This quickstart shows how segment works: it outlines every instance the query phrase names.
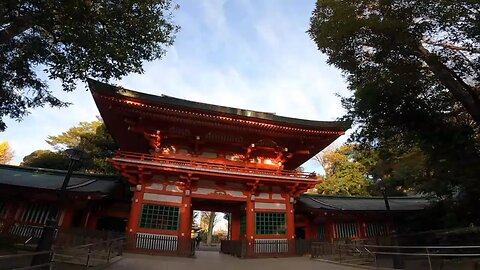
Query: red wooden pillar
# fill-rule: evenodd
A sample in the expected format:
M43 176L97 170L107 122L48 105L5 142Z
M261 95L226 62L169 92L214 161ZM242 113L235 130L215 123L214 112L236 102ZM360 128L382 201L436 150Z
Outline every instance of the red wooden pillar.
M63 210L63 218L61 222L60 228L63 229L65 229L70 228L73 220L74 210L73 208L65 207Z
M287 239L290 240L294 239L295 237L295 223L294 206L293 201L294 201L293 197L287 196L286 208L287 226Z
M360 219L357 223L358 231L358 238L363 239L367 238L366 226L366 222Z
M133 235L137 233L139 224L139 220L141 215L142 207L143 192L141 187L139 184L138 186L140 190L136 188L133 195L131 209L128 221L126 230L127 234L131 234Z
M247 256L253 256L254 252L255 230L255 205L253 200L252 202L252 195L247 196L246 207L246 229L247 251Z
M95 207L91 207L89 210L89 217L87 221L86 228L92 230L96 230L97 224L99 218L98 211L97 213L98 209Z
M232 212L231 215L231 240L240 240L240 234L241 222L240 213L238 212Z
M312 240L316 239L315 234L316 234L313 222L310 217L305 215L304 219L305 225L305 240Z
M180 208L180 216L179 233L179 237L183 239L190 239L191 237L192 212L191 205L191 201L190 190L185 190L184 193L182 197L182 204Z
M246 237L248 241L250 241L254 240L255 236L255 208L254 203L251 199L251 195L250 197L249 195L246 204Z
M326 235L326 239L331 242L336 238L336 234L335 221L331 219L327 219L326 224L325 222Z

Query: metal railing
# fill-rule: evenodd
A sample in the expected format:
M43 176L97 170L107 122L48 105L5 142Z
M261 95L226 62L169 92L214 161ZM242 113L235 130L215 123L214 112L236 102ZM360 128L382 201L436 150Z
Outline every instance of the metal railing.
M122 255L125 241L124 237L117 238L82 245L67 247L55 248L49 251L33 252L27 252L16 254L4 255L0 256L0 270L7 269L50 269L64 264L66 269L74 265L86 266L85 268L107 265L112 262L113 259ZM35 263L34 257L41 256L49 256L41 263Z
M50 268L55 264L51 260L47 263L31 265L33 257L37 255L45 255L50 257L50 259L53 258L54 251L43 251L39 252L31 252L18 254L2 255L0 257L0 270L8 269L25 270L29 269Z
M114 161L133 163L139 163L147 165L155 165L160 166L182 168L190 170L208 171L244 175L254 175L264 177L274 177L280 179L293 180L316 181L316 174L312 173L301 172L290 170L273 170L248 166L244 166L222 163L208 162L193 158L188 159L179 157L175 157L155 156L147 154L141 154L129 152L118 151L112 159Z
M476 269L474 265L478 263L473 260L467 260L473 258L480 258L480 246L399 246L344 244L338 243L314 242L312 245L312 258L321 258L327 260L351 264L356 264L369 265L373 267L391 268L394 257L400 257L403 269L427 269L432 270L437 268L444 269L448 269L449 264L452 259L456 260L452 268L458 267L458 259L466 259L464 265L471 265L472 269Z
M125 237L118 238L112 239L92 243L55 250L53 260L57 264L84 265L87 270L90 267L95 267L110 264L113 259L122 256L125 242Z

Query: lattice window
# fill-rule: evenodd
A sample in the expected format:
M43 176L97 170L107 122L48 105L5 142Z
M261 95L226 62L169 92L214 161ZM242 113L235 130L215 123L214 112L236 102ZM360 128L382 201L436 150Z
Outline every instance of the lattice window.
M322 224L318 226L317 231L317 240L325 240L326 238L326 229L324 224Z
M286 234L286 213L264 212L257 212L256 215L256 234L263 235L281 235Z
M42 204L30 204L20 219L22 221L34 223L39 224L45 224L47 220L50 216L54 218L56 217L57 213L57 209L55 206Z
M180 213L179 215L179 207L153 204L143 204L142 208L142 212L140 220L140 227L148 229L169 230L178 230Z
M374 223L368 223L367 226L367 235L368 237L375 236L379 236L386 235L386 226L384 223L376 222Z
M337 238L353 238L358 236L358 228L356 223L340 223L336 225L337 233Z

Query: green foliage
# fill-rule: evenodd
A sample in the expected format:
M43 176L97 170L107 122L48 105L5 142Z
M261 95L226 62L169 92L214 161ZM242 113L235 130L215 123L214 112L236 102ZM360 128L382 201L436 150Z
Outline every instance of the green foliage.
M75 169L86 172L111 174L115 173L115 169L107 162L107 158L111 157L118 147L108 132L103 122L100 120L89 122L82 122L77 126L73 127L59 135L55 136L48 136L47 142L55 148L57 152L45 150L38 150L25 157L22 165L26 166L56 169L67 169L69 159L60 152L68 148L75 148L86 152L89 156L86 160L82 160Z
M53 136L48 136L46 142L58 150L65 150L65 149L78 147L81 143L83 138L91 134L95 134L98 127L103 125L100 119L99 121L85 122L80 122L78 126L73 127L59 135Z
M48 88L46 81L40 78L42 70L52 80L59 80L65 92L74 90L78 81L85 81L89 77L102 80L119 79L131 72L142 73L142 62L160 59L165 53L165 46L170 46L178 29L172 22L172 8L170 0L150 0L144 1L132 0L108 1L104 0L92 1L69 1L47 0L42 1L18 0L18 1L0 1L0 66L0 130L7 128L1 118L7 115L18 120L28 113L28 109L45 105L60 107L69 105L56 98Z
M54 169L63 170L68 170L69 158L64 155L58 152L54 152L49 150L37 150L23 158L23 162L20 164L21 166L34 167Z
M455 98L478 124L480 124L480 98L479 94L480 80L480 36L476 27L480 21L480 2L467 0L459 1L418 0L414 1L383 1L371 0L351 1L319 0L313 13L309 32L321 51L327 54L329 62L346 72L351 87L358 94L363 91L368 91L377 102L378 109L386 109L385 114L396 109L396 115L411 112L407 109L430 106L420 101L435 98ZM379 98L395 98L385 103ZM397 108L388 105L395 102ZM418 101L414 103L405 103L405 101Z
M336 150L325 153L320 160L325 170L325 176L321 179L322 183L316 186L317 191L321 194L348 195L370 195L369 190L373 183L373 181L368 178L368 171L366 166L357 159L359 156L355 150L355 145L345 145Z
M80 135L80 142L76 148L84 151L89 154L90 158L84 165L85 171L99 173L104 173L111 174L115 172L115 170L111 164L107 162L107 158L112 157L114 153L118 148L118 147L111 136L108 132L104 123L100 122L101 124L96 128L95 133L85 133Z
M473 211L479 204L480 190L477 179L480 172L480 72L480 3L476 1L437 1L433 0L397 1L384 1L368 0L352 1L318 0L311 19L310 35L320 50L328 56L328 62L344 71L353 95L341 101L348 112L344 119L352 121L358 127L351 140L376 150L381 161L374 171L380 177L384 177L401 186L413 187L417 191L434 193L443 199L455 197L469 215L463 219L480 224L480 215Z

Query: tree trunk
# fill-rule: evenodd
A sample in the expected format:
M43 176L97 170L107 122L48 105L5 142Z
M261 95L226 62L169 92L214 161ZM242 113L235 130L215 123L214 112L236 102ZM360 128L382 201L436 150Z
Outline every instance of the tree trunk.
M480 100L478 92L466 83L454 72L440 61L440 59L435 55L431 53L424 47L420 44L417 51L421 59L425 61L433 73L440 81L462 105L471 116L476 123L480 126Z
M216 212L210 212L209 219L208 227L207 238L207 245L211 245L212 241L212 238L214 223L216 215Z

